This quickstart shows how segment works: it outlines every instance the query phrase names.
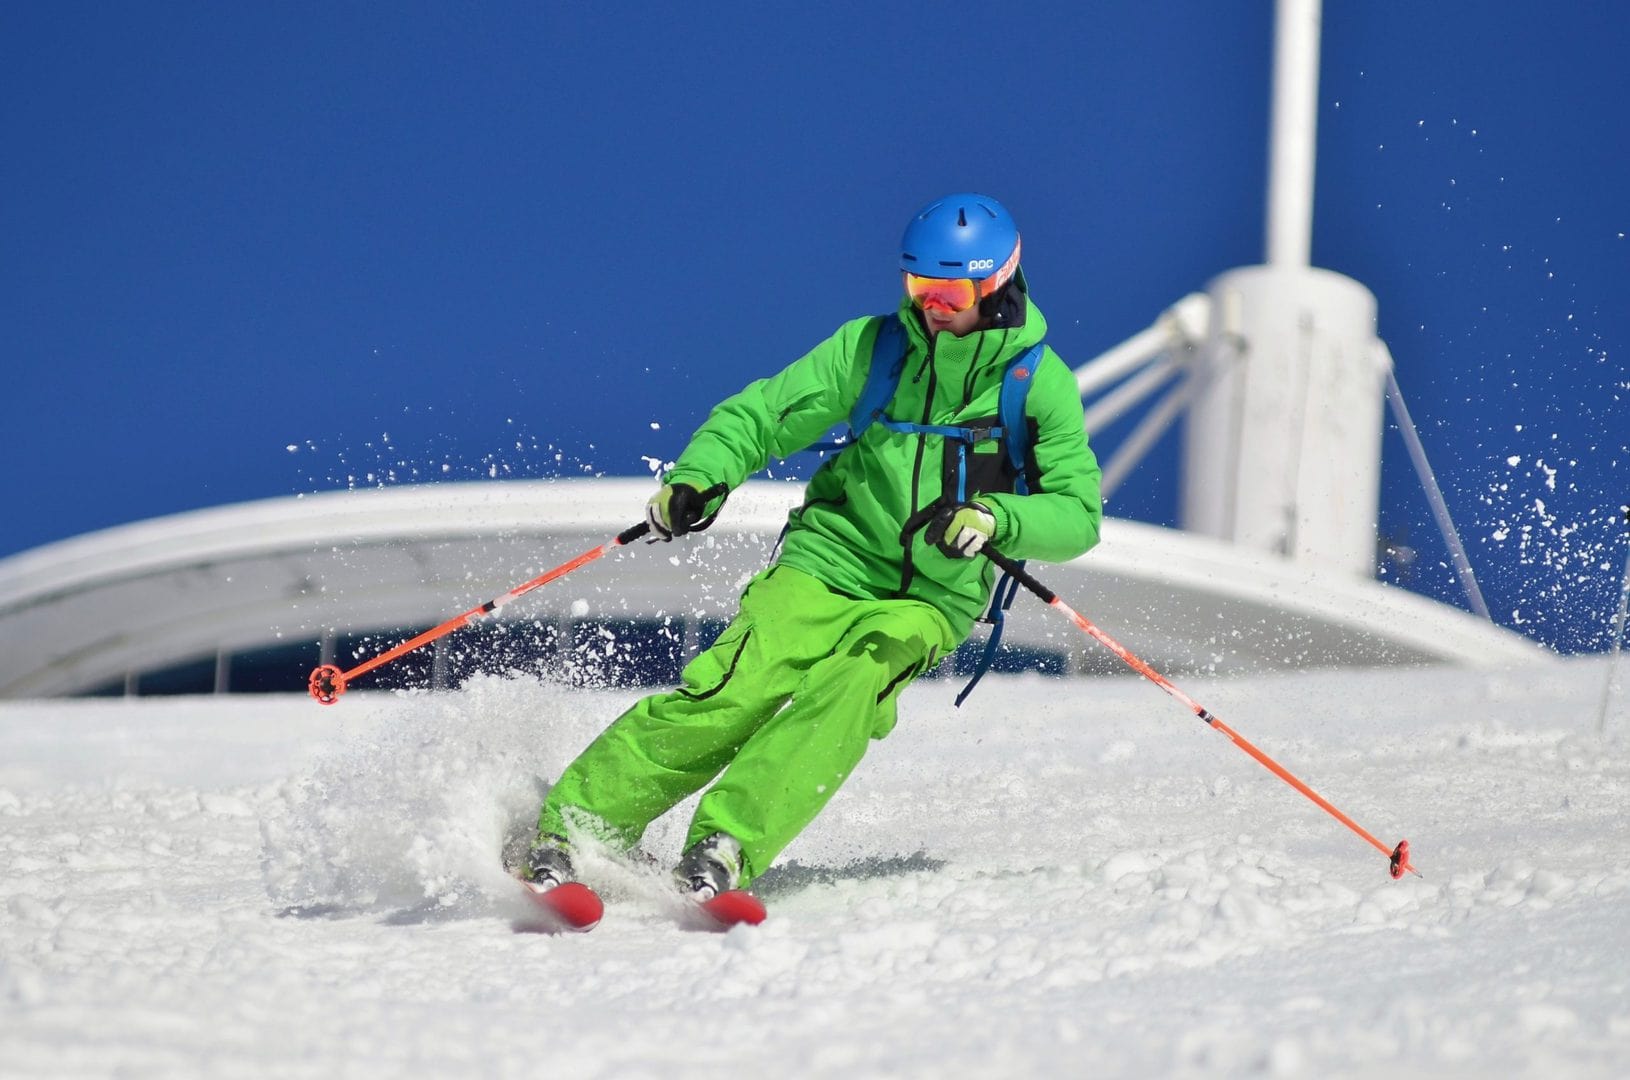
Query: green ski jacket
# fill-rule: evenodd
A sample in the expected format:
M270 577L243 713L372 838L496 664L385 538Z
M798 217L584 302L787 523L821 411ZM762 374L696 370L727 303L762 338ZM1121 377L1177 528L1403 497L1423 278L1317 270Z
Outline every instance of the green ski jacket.
M865 599L916 599L940 609L961 639L987 607L996 572L989 560L951 558L923 540L920 530L903 546L901 528L916 511L956 494L957 440L935 435L900 434L874 422L857 441L828 459L809 481L803 505L791 512L779 560L815 577L837 593ZM1014 495L1014 474L999 440L985 440L968 448L967 495L990 508L997 522L992 544L1010 558L1066 561L1096 545L1102 516L1099 467L1083 430L1083 410L1074 375L1049 347L1034 375L1025 409L1032 430L1026 466L1029 495ZM774 376L759 380L714 407L665 479L703 489L721 481L733 489L774 458L786 457L822 440L834 426L845 424L866 383L879 317L846 322L834 335ZM909 299L901 301L900 316L910 342L898 389L885 412L896 420L919 424L978 426L998 424L998 397L1006 364L1044 338L1046 321L1026 295L1023 319L1016 325L956 337L944 332L931 340Z

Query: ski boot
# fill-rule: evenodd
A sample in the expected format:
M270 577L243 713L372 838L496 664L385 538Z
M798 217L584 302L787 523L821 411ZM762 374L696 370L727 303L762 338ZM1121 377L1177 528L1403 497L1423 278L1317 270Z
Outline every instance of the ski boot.
M736 839L724 833L714 833L687 851L674 871L674 876L681 892L695 903L701 929L726 930L739 924L758 925L767 917L764 905L754 896L740 888L742 861L741 846Z
M566 931L583 933L597 925L603 914L603 904L599 896L587 886L574 880L574 869L563 838L547 835L530 849L518 871L521 882L536 911L535 919L518 921L517 929L554 933Z
M742 860L740 843L727 834L721 832L712 834L689 849L674 870L674 876L681 891L700 903L736 889L740 880Z
M543 838L529 850L520 868L520 877L535 891L540 892L573 881L575 876L574 869L563 837L549 836Z

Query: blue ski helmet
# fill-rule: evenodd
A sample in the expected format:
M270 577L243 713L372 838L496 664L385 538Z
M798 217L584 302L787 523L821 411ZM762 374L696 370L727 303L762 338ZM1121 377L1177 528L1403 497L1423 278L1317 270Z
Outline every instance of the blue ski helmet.
M901 242L901 269L924 277L967 278L982 282L981 295L991 295L1012 279L1020 260L1020 236L1012 217L1001 203L991 197L975 193L956 193L931 202L916 213L908 223Z

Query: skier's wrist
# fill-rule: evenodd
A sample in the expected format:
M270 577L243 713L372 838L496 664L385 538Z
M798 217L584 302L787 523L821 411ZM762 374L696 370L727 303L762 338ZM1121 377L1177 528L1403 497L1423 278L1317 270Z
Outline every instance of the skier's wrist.
M707 491L712 485L712 481L693 471L677 468L662 475L661 482L665 485L673 486L681 484L688 485L698 491Z
M999 550L1003 549L1012 538L1011 518L1001 500L985 496L980 499L981 504L986 508L995 521L995 528L989 543Z

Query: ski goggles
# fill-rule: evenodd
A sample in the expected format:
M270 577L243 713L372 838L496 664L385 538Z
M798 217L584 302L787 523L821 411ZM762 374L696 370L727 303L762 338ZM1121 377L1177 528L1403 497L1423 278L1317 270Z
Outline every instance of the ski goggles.
M933 308L952 313L960 313L973 307L983 298L993 294L1013 278L1019 264L1020 248L1016 241L1012 252L1004 263L991 275L983 279L926 277L907 271L902 271L907 294L918 307L925 309ZM991 261L986 261L984 268L989 268Z
M969 278L957 278L951 279L924 277L905 271L903 277L907 294L918 307L925 309L937 309L952 313L959 313L974 307L984 294L980 287L986 282L977 282Z

